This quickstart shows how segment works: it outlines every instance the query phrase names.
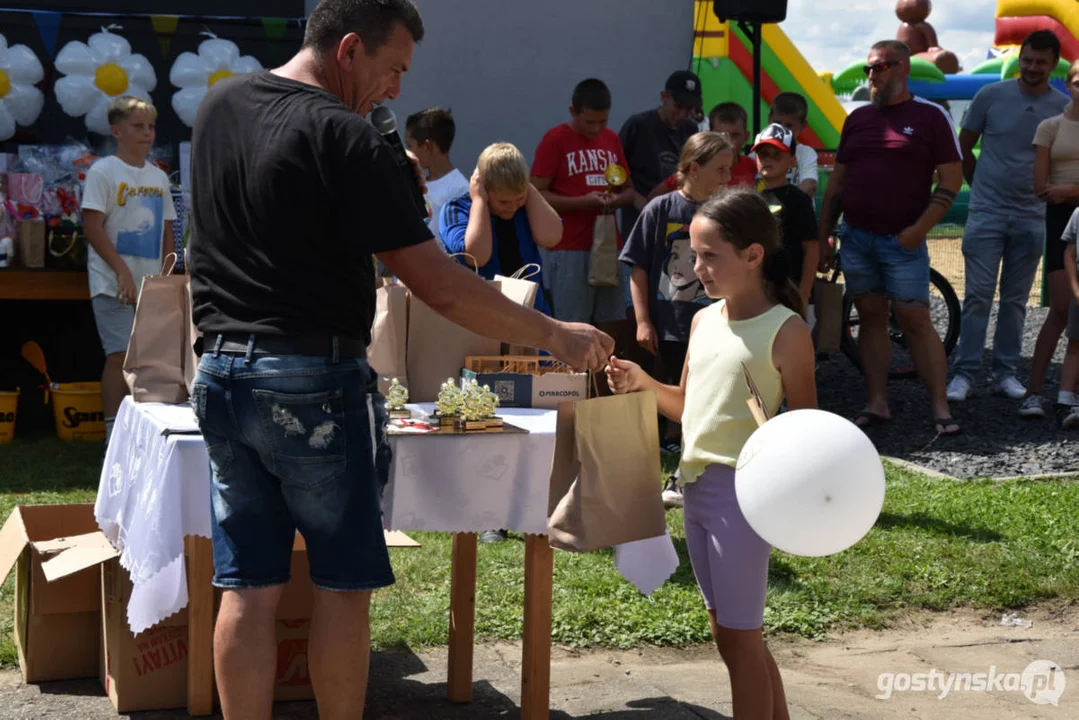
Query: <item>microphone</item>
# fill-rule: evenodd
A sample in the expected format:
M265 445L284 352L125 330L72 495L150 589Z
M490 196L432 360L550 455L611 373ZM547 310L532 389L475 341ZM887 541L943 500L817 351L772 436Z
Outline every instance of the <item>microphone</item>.
M395 114L383 104L375 107L371 114L371 123L393 149L399 167L406 176L413 191L414 200L423 217L427 217L427 203L415 173L415 167L409 158L398 134Z

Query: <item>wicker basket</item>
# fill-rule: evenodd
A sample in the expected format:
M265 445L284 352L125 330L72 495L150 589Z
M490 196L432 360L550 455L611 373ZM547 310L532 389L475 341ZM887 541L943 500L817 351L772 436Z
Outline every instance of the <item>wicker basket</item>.
M470 371L482 374L503 373L515 373L537 375L543 375L549 373L560 373L573 374L574 370L569 366L550 356L539 356L507 355L505 356L469 356L465 358L465 367Z

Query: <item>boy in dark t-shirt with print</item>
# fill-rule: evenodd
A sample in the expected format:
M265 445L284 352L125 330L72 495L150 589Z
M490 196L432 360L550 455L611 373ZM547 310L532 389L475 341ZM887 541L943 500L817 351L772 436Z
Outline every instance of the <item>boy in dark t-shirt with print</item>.
M819 245L817 239L817 223L812 199L796 186L790 184L788 172L797 164L795 138L792 132L778 123L772 123L763 129L756 139L752 148L763 184L762 195L773 205L778 205L784 255L786 260L788 275L798 288L804 302L808 305L819 260Z

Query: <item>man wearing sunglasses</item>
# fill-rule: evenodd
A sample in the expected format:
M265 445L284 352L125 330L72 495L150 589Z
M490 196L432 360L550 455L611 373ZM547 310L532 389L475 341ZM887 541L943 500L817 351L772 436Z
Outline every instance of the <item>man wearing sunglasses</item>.
M842 244L842 269L848 291L854 297L860 320L859 345L867 386L867 404L854 420L861 427L891 421L886 392L891 350L888 328L891 309L907 337L915 364L929 392L933 430L939 435L955 435L961 427L952 419L945 392L947 371L946 354L929 314L929 257L925 236L947 212L962 184L961 154L952 119L941 106L911 95L907 85L910 69L910 49L900 41L886 40L872 46L865 69L868 77L872 104L856 109L846 120L821 209L819 235L822 270L830 269L835 255L829 239L840 213L844 216L837 234ZM933 189L934 172L940 181Z
M1017 378L1027 303L1045 245L1046 202L1036 194L1034 186L1034 137L1040 122L1063 112L1069 96L1049 86L1050 75L1057 65L1062 45L1051 31L1041 30L1026 36L1019 53L1020 77L987 85L976 94L963 121L959 139L963 154L964 173L971 187L969 214L962 243L965 271L965 288L958 351L954 361L954 376L947 389L951 401L966 401L980 376L990 314L999 282L1000 298L993 347L991 392L1022 401L1027 389ZM981 154L976 160L973 150L980 137Z

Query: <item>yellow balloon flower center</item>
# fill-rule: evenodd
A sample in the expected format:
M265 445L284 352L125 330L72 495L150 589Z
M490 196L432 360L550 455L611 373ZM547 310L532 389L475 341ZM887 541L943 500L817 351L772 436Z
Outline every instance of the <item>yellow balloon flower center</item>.
M222 68L213 73L208 80L208 87L212 87L216 83L221 80L231 77L235 74L226 68Z
M11 91L11 84L10 79L6 71L0 68L0 98L4 97Z
M95 85L108 96L119 96L127 90L129 82L126 72L118 65L111 63L100 65L95 73Z

